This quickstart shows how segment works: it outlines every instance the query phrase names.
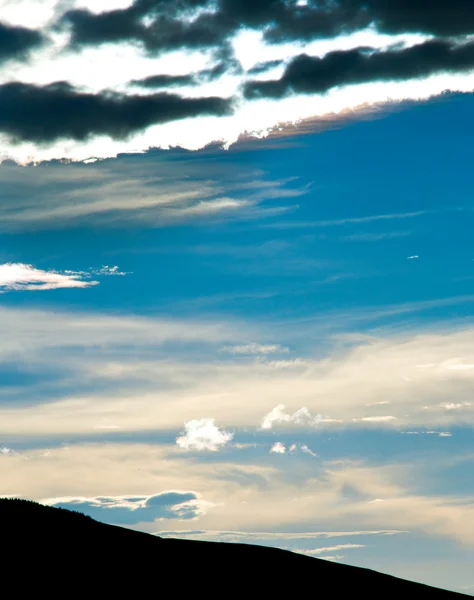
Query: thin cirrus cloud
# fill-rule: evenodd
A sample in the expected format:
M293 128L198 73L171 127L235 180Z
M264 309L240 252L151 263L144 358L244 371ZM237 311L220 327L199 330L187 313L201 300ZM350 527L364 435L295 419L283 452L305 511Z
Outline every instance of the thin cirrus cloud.
M122 157L114 161L96 161L89 164L56 164L40 165L35 168L26 168L4 163L0 169L0 182L3 194L0 209L0 231L50 230L81 225L99 224L110 227L130 226L155 227L171 226L185 222L218 219L262 219L288 209L271 204L274 198L290 199L307 194L307 187L294 180L269 178L266 174L252 169L242 173L232 166L219 165L219 160L203 157L190 161L186 154L177 152L172 155L161 153L151 153L137 160L132 157Z
M288 348L282 346L277 344L263 344L251 343L249 344L240 345L232 346L226 346L221 349L222 351L238 355L266 355L274 353L285 353L289 352Z
M204 514L206 508L212 504L201 500L199 495L195 492L173 491L167 491L155 495L145 496L100 497L90 498L76 497L43 500L43 503L54 507L78 511L97 520L120 525L131 525L143 522L152 522L167 519L174 519L185 520L194 519Z
M100 268L93 268L87 271L76 271L66 270L61 272L50 270L44 270L38 269L29 264L21 263L6 263L0 265L0 292L23 291L41 291L68 288L87 288L98 285L100 283L92 279L92 276L122 276L129 273L119 271L118 266L109 266L105 265Z
M22 310L5 307L0 310L0 324L4 341L0 350L0 361L8 366L13 359L21 371L27 363L30 372L44 373L47 365L65 368L75 383L74 397L56 372L37 388L34 382L27 382L17 390L17 399L29 402L27 410L19 404L0 406L0 433L59 435L80 434L94 430L100 425L113 425L129 431L176 431L183 449L220 449L226 446L235 428L256 428L263 432L293 430L300 427L333 429L341 425L356 429L362 427L398 429L402 431L448 431L452 426L473 424L473 406L467 401L460 407L450 408L454 395L468 397L474 376L474 369L453 369L453 364L466 364L472 352L472 329L467 327L451 331L416 331L402 335L378 335L330 352L331 359L309 360L304 370L272 368L254 357L219 360L219 350L225 344L237 345L259 331L256 323L107 316L103 314ZM390 406L390 411L381 411L380 398ZM186 430L179 434L183 423L188 423ZM290 324L292 336L298 325ZM261 338L268 337L268 332L260 331ZM308 324L301 326L308 335ZM198 347L200 359L195 360Z
M21 11L8 2L0 28L0 60L4 59L0 83L0 132L4 137L0 145L0 155L24 163L55 158L86 159L91 156L108 157L127 152L141 152L149 148L179 146L195 150L217 140L227 147L246 134L263 136L281 129L283 125L309 119L321 124L329 119L340 119L353 110L374 111L379 105L408 99L423 100L447 91L473 91L471 73L474 68L474 11L467 0L458 0L446 10L433 10L426 0L416 0L412 3L337 0L328 6L311 1L305 3L267 0L252 5L245 1L186 0L178 3L137 0L124 4L78 2L56 3L21 0ZM24 60L10 65L10 56ZM24 23L19 14L28 14Z
M292 551L296 552L301 553L312 556L316 556L322 554L326 552L332 552L342 550L352 549L356 549L367 547L363 544L338 544L338 545L323 547L312 549L295 549Z

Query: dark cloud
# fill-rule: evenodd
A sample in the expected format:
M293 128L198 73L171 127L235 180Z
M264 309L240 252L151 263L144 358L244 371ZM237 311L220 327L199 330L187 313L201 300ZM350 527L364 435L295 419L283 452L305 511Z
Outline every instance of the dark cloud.
M226 43L213 52L214 59L217 61L213 67L202 70L198 73L200 79L211 81L216 80L226 73L242 75L244 71L240 62L235 55L235 53L230 43Z
M22 27L7 25L0 22L0 63L4 62L11 59L25 59L30 50L43 44L45 39L40 32Z
M210 47L224 43L239 29L245 27L265 30L265 39L269 42L280 42L290 40L305 40L330 37L353 32L373 24L379 31L390 33L421 32L444 36L474 33L474 2L470 0L417 0L308 0L306 5L298 5L297 0L218 0L213 3L208 0L180 0L173 2L162 0L137 0L130 8L97 14L82 9L68 11L62 19L72 26L72 43L76 45L97 44L127 40L141 42L148 51L161 51L184 47ZM200 9L211 9L204 12Z
M444 36L469 34L474 32L474 3L470 0L364 0L361 5L371 16L378 29L387 33L404 32L421 32ZM350 0L351 4L357 2Z
M197 82L194 75L189 74L187 75L173 75L162 74L150 76L142 79L132 81L131 84L139 87L150 88L162 88L189 85L195 85Z
M368 48L360 48L352 50L331 52L320 58L302 54L293 59L288 65L282 78L278 80L247 82L244 87L244 95L248 98L280 98L291 93L323 93L337 86L375 81L403 80L422 77L441 72L458 72L474 69L474 42L458 45L443 40L432 40L406 49L381 52Z
M273 68L280 66L285 61L279 60L272 60L269 61L258 63L248 70L247 73L253 75L262 73L267 71Z
M144 496L130 497L106 497L84 498L72 498L67 501L54 503L54 507L80 512L96 520L119 525L131 525L143 522L150 522L163 519L180 519L185 520L194 518L202 514L198 501L198 495L194 492L176 492L165 492L148 497Z
M71 46L95 45L125 41L140 42L146 50L152 53L175 50L182 48L208 48L222 44L235 28L235 24L231 23L219 14L206 13L199 15L193 20L183 19L177 11L177 7L173 2L166 5L162 2L155 2L158 6L153 10L146 11L142 8L138 9L138 2L129 9L112 11L96 14L84 9L68 11L61 20L71 24ZM145 16L150 18L149 24L145 24L143 20Z
M159 93L144 96L136 95L122 95L103 92L99 94L84 93L76 90L64 81L44 86L15 82L0 85L0 131L11 136L14 141L51 142L63 138L78 140L84 140L93 135L107 135L115 139L125 139L133 133L144 129L149 126L189 117L204 115L224 115L231 113L231 104L229 100L217 97L185 98L175 94Z
M288 3L283 18L277 18L265 33L265 39L270 42L277 42L333 36L345 33L350 33L373 24L378 31L386 33L396 33L417 32L443 36L461 35L474 33L474 3L470 0L388 0L309 0L306 6L296 6L296 3Z

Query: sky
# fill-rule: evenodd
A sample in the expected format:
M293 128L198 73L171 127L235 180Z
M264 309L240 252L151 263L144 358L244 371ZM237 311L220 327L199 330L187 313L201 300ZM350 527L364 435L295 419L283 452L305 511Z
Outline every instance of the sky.
M473 595L474 523L474 272L471 143L474 133L474 6L463 0L358 0L328 2L264 0L178 1L0 0L0 481L0 496L19 497L80 511L106 522L168 537L252 543L279 547L327 560L365 567Z

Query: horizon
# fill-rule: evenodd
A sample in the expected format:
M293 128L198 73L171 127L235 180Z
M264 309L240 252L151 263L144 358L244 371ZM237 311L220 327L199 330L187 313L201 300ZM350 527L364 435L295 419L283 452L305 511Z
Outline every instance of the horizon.
M315 0L214 0L130 0L99 3L88 0L2 0L0 10L0 497L17 497L81 512L100 521L166 537L264 544L472 595L474 546L474 397L474 270L471 141L474 130L474 7L465 0L435 9L424 0L338 0L323 6Z

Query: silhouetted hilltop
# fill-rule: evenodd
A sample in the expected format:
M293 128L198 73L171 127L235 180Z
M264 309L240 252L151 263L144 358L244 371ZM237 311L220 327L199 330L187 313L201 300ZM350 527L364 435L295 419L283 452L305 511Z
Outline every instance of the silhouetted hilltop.
M152 597L166 596L180 599L192 594L197 597L276 598L292 597L300 592L304 597L329 598L360 597L369 600L394 595L412 599L454 600L469 597L463 595L407 581L365 569L343 565L282 550L252 545L168 539L98 522L79 513L45 506L26 500L0 499L0 529L2 553L2 588L21 598L27 598L26 594L44 595L54 598L82 595L86 598L131 597L143 592Z

